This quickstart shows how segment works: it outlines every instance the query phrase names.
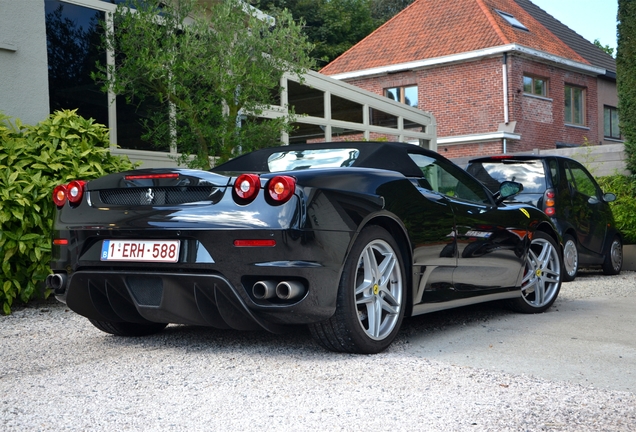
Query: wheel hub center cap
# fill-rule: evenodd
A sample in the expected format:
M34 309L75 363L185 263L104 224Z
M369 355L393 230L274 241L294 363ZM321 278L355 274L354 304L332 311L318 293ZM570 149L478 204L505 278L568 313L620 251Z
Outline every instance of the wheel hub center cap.
M373 289L373 293L374 295L378 295L380 288L379 290L379 286L378 284L374 284Z
M539 277L543 276L542 275L542 273L541 269L537 269L536 271L536 275Z

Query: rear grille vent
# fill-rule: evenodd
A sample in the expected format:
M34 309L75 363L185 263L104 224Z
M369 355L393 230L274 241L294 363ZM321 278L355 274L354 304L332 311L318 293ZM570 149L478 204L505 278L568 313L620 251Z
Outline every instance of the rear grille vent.
M170 205L214 200L214 196L219 190L218 188L209 186L180 186L176 187L158 187L136 188L130 188L103 190L99 191L100 200L105 204L129 206L144 205Z

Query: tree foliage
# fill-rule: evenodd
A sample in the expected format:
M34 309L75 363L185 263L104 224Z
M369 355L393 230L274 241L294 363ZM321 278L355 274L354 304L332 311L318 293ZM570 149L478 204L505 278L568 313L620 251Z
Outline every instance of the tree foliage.
M286 9L290 11L294 18L305 22L304 32L314 47L310 54L322 67L336 58L371 33L378 27L415 0L259 0L253 0L256 6L275 15Z
M290 118L263 119L259 117L268 106L274 104L282 75L286 72L299 77L312 64L307 54L311 46L289 13L282 12L277 16L276 25L260 19L240 1L204 2L193 0L166 1L154 0L132 0L126 4L134 6L134 12L120 4L114 15L115 33L105 32L103 45L118 54L114 65L101 65L94 78L104 83L104 88L125 96L129 103L149 102L159 108L149 115L144 138L162 146L175 145L181 154L179 161L192 167L209 168L210 156L223 160L254 149L275 145L283 131L289 130Z
M8 314L15 300L26 302L39 295L38 287L50 272L51 248L51 232L55 209L51 198L54 187L76 179L90 180L109 173L129 170L135 166L125 157L111 156L109 149L108 130L102 125L94 124L92 119L85 119L77 115L75 111L57 111L36 126L24 125L18 120L11 122L10 118L0 113L0 256L2 263L0 274L0 303L3 313Z
M593 44L602 50L609 55L613 57L614 55L614 48L613 48L608 45L602 45L602 44L599 39L595 39L593 42Z
M620 126L621 132L625 139L625 148L627 155L626 165L632 174L636 174L636 2L631 0L618 0L618 41L616 61L617 65L617 87L619 99Z

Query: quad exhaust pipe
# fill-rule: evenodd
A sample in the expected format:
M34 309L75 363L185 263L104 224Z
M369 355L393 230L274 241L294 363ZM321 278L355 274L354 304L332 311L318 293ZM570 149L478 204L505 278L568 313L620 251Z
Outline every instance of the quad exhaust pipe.
M262 300L268 299L276 297L282 300L293 300L301 297L305 294L306 288L301 282L295 281L285 281L277 282L269 280L262 281L258 281L253 285L252 292L255 299Z
M65 274L54 273L47 276L45 281L46 287L53 290L57 294L63 294L65 290L66 284L66 280L67 278Z

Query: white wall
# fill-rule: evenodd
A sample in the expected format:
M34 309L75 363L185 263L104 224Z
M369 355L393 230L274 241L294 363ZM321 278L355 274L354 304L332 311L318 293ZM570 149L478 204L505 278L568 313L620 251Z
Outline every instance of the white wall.
M44 0L0 0L0 110L6 115L17 118L28 124L35 124L45 119L49 113L47 56Z

